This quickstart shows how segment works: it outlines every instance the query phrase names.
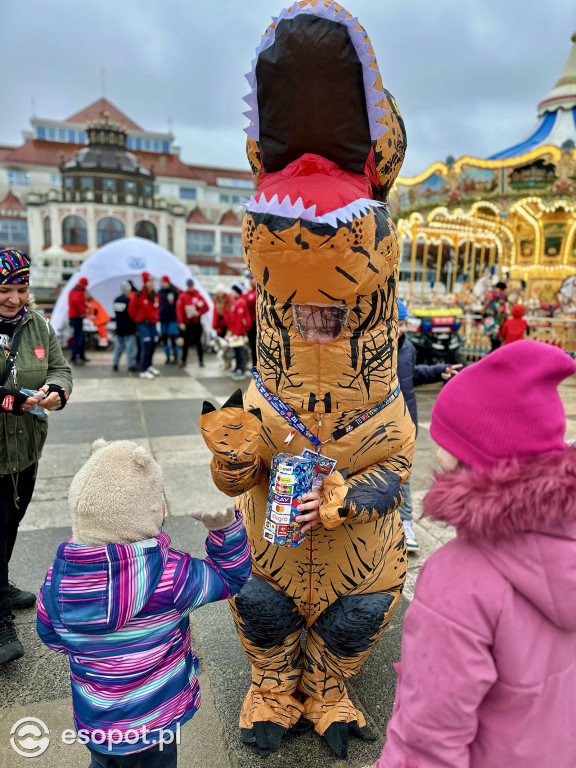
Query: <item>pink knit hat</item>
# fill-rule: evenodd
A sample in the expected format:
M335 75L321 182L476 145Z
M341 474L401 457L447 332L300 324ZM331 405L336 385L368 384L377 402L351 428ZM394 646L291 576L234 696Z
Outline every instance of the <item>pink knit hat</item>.
M481 469L507 458L527 459L535 456L555 453L565 449L566 418L562 401L557 390L558 385L567 377L576 374L576 362L560 348L533 340L523 340L504 346L457 374L441 391L432 410L431 436L439 445L466 465Z

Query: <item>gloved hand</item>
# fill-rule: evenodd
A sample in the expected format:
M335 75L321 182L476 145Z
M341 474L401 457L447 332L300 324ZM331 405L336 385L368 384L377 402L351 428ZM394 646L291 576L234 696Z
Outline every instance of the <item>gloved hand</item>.
M199 421L202 435L207 446L217 461L226 464L237 465L252 464L257 454L261 429L261 414L259 409L244 410L241 390L237 389L219 411L209 402L205 400Z
M199 521L210 531L214 531L221 530L228 527L234 523L236 519L236 514L235 507L231 506L226 508L225 510L205 511L201 509L193 510L190 514L191 517Z

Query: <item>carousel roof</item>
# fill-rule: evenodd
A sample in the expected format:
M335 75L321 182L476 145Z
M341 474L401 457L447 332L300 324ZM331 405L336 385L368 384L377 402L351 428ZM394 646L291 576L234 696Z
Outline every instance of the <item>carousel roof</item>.
M525 154L539 146L550 145L561 147L567 140L576 143L576 32L571 37L573 45L567 61L559 80L538 106L538 122L526 139L515 145L491 156L491 160L505 159Z

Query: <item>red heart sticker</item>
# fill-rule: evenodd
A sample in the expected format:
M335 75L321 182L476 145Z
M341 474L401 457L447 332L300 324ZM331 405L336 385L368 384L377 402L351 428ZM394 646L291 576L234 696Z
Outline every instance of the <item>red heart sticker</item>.
M45 349L42 347L36 347L35 349L34 347L34 352L37 358L41 361L45 359Z

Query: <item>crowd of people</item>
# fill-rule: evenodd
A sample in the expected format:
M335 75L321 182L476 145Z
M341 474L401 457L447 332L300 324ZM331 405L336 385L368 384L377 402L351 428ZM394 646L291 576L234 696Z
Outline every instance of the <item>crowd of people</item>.
M442 467L424 501L424 515L453 524L458 535L429 558L419 573L414 598L406 614L396 700L383 752L375 768L442 765L458 768L573 766L576 756L570 724L576 705L576 623L574 610L576 538L575 448L565 443L566 418L557 386L576 373L576 363L558 347L530 340L510 345L525 329L519 312L499 324L505 345L472 366L419 366L404 330L408 310L399 302L398 378L411 417L417 423L414 386L431 381L449 381L435 401L430 428ZM38 599L38 636L50 649L67 655L71 668L73 710L77 728L87 733L92 768L128 765L176 767L176 741L162 739L193 716L199 706L198 663L190 645L189 613L198 606L238 595L251 576L250 550L241 514L237 509L192 513L208 530L205 560L174 550L162 528L166 512L161 469L147 450L131 441L95 441L91 456L72 480L69 494L73 539L60 545ZM24 655L11 612L34 605L37 596L10 583L8 569L20 522L31 500L48 424L42 412L64 408L72 389L72 371L50 326L29 299L29 259L21 252L0 250L0 433L0 664ZM116 321L114 368L125 351L129 370L136 370L139 341L140 373L155 376L151 358L160 336L167 365L185 365L189 346L196 346L199 366L203 360L199 327L209 305L190 280L182 292L164 275L158 292L151 276L144 272L140 290L127 280L114 302ZM212 322L214 333L234 350L234 378L245 369L256 298L237 284L216 291ZM85 361L79 321L85 316L87 283L81 279L71 293L72 360ZM409 548L414 549L409 483L403 485L404 504L400 509ZM300 508L307 529L319 524L320 492Z
M122 282L119 295L113 301L115 324L113 370L117 372L124 353L128 372L139 372L142 379L153 379L162 373L153 364L154 353L160 341L165 357L165 364L187 367L189 348L195 348L199 368L204 367L204 350L207 338L215 337L223 360L223 369L227 370L230 356L235 360L229 374L233 379L245 378L249 351L251 358L251 368L256 364L256 284L251 275L247 273L248 288L238 281L228 291L222 284L216 288L211 326L203 320L209 311L209 305L190 277L183 290L174 285L167 274L160 278L160 289L156 291L154 277L147 272L141 274L141 287L137 288L132 280ZM68 294L68 315L72 333L70 363L80 365L86 363L84 320L90 318L97 327L99 339L106 340L102 346L108 346L106 324L111 320L102 307L89 293L87 279L81 276Z

